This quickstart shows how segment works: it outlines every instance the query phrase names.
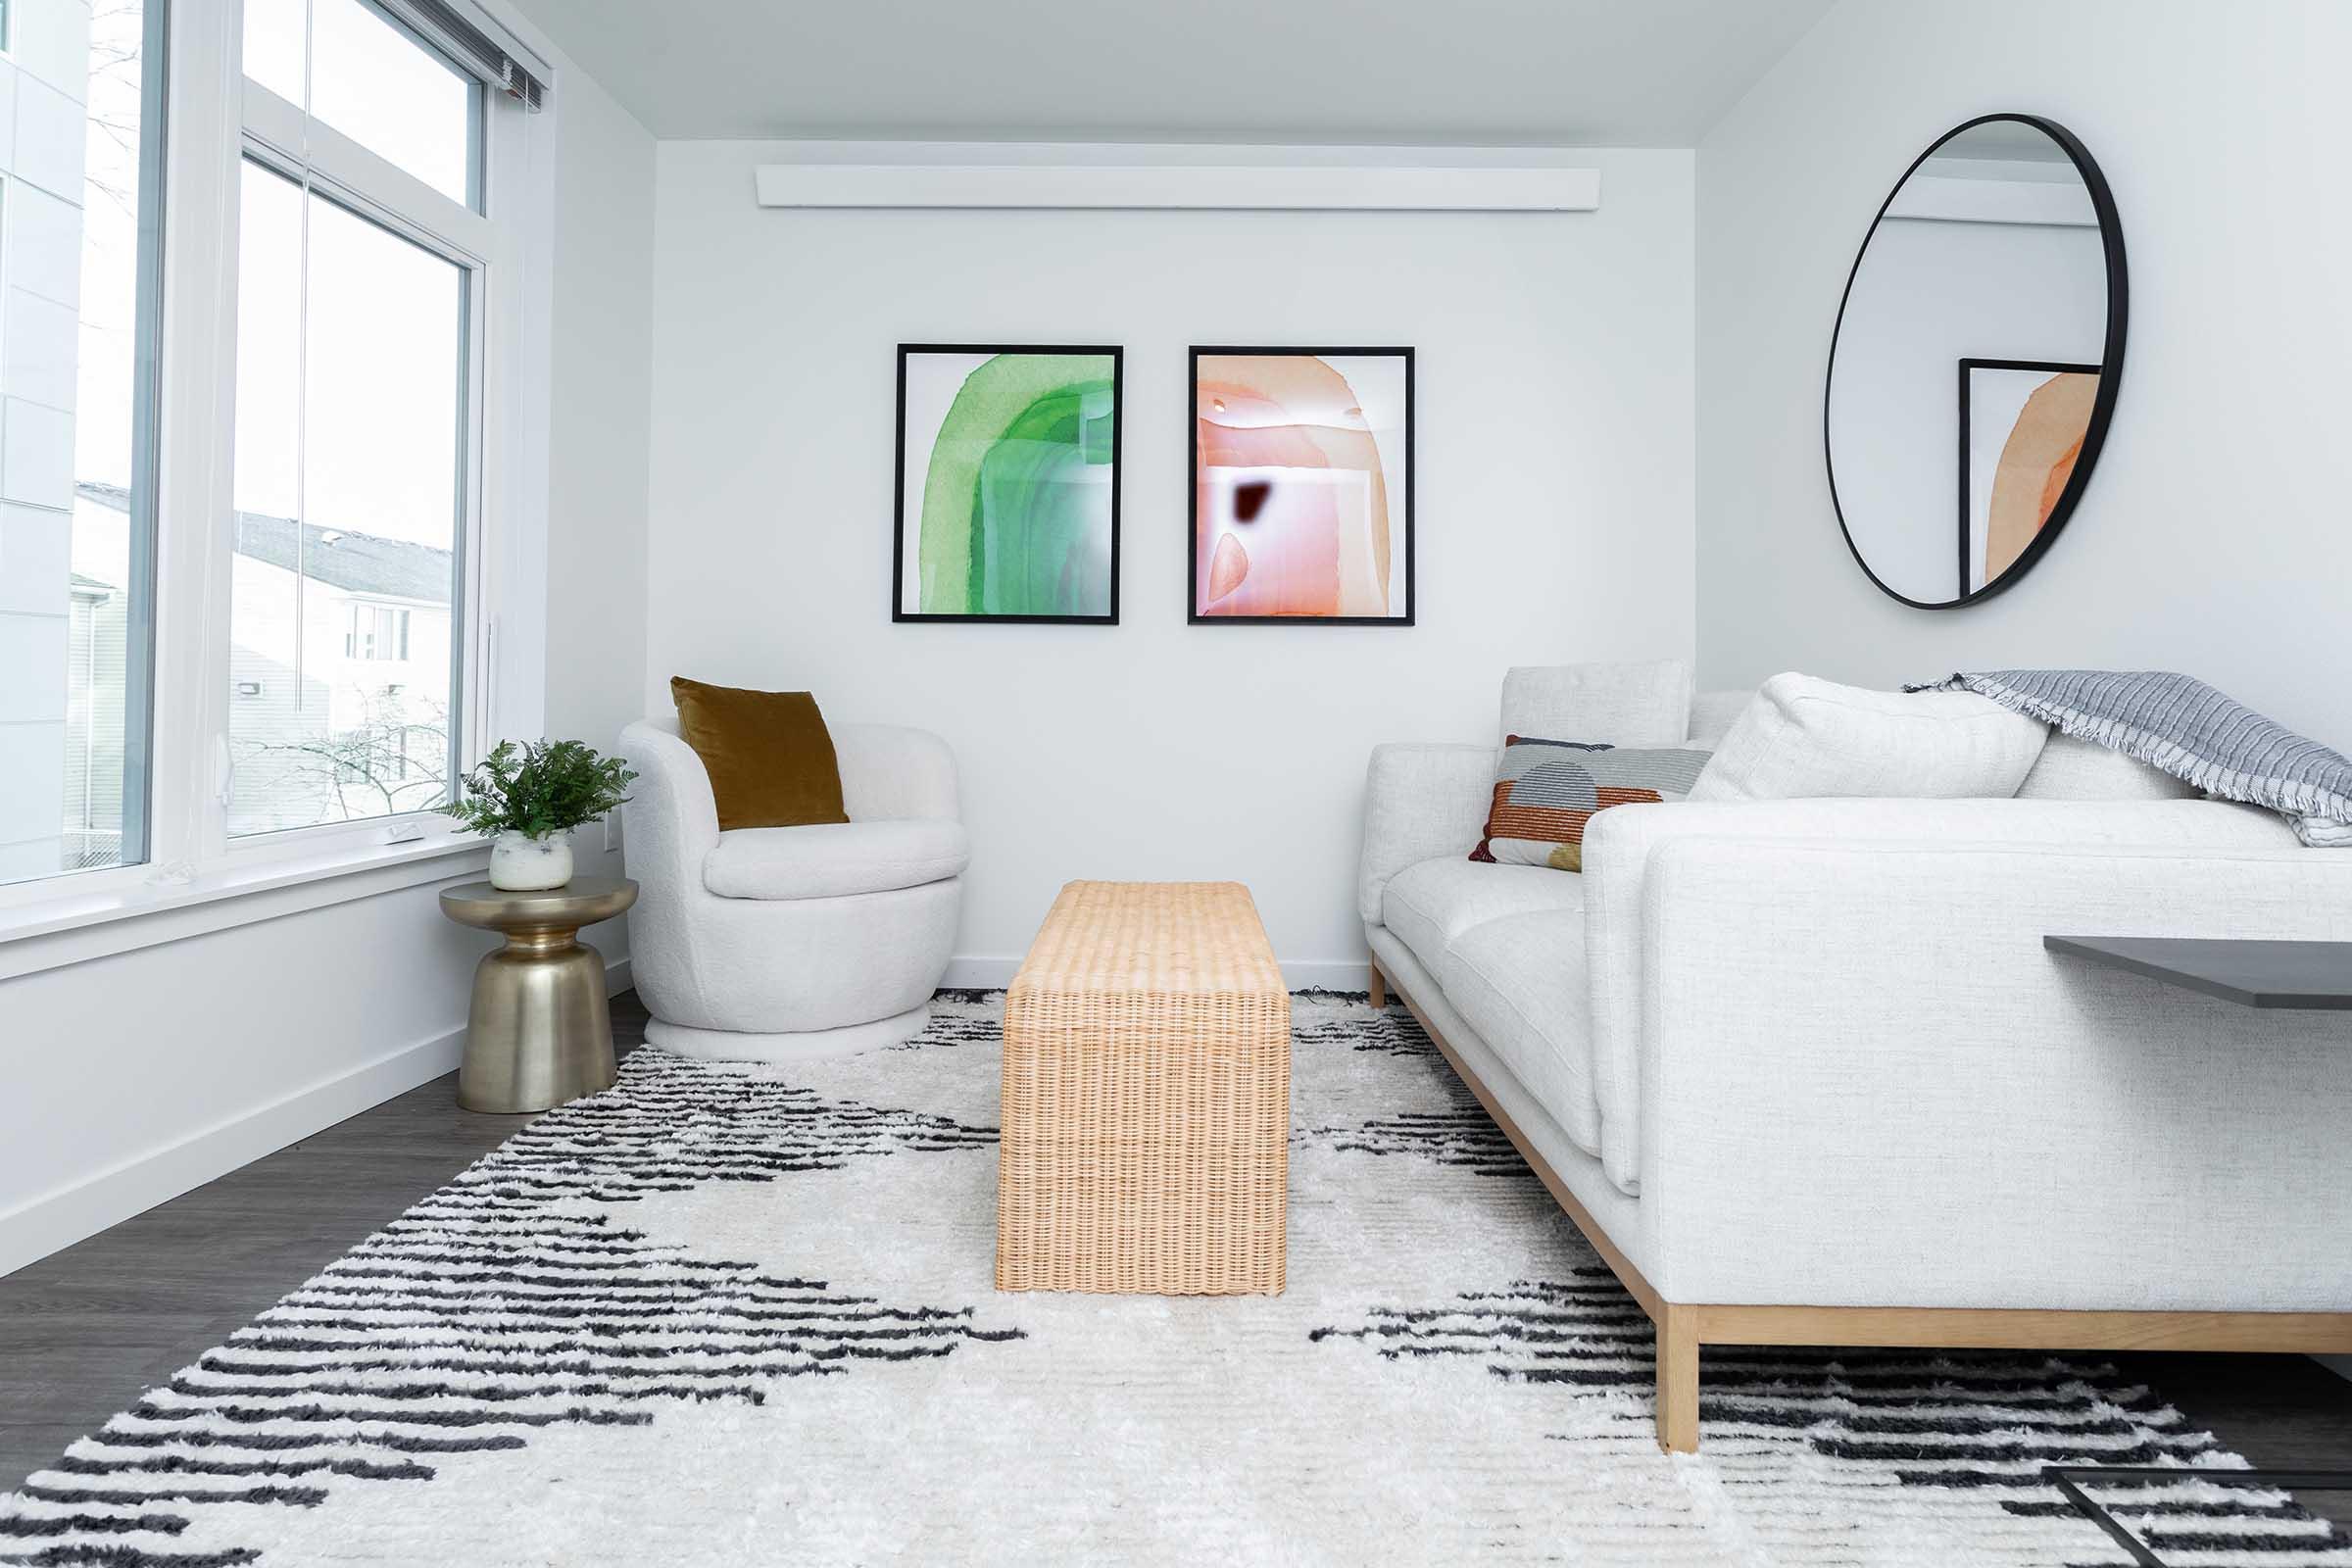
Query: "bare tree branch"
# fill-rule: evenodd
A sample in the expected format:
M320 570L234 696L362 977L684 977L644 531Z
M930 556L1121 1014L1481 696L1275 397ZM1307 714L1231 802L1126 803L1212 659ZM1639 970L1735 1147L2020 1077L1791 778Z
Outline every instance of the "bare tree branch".
M447 799L447 715L443 704L426 703L421 717L413 717L387 694L368 694L363 698L361 722L351 728L298 740L255 743L245 749L248 759L279 759L289 776L308 779L334 798L342 821L430 808Z

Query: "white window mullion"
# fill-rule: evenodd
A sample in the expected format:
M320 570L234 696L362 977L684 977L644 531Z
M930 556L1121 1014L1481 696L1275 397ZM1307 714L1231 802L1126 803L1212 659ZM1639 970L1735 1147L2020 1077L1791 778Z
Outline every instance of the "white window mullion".
M168 143L158 508L159 519L153 858L158 880L175 880L218 858L225 844L224 773L228 668L227 647L232 539L220 522L229 514L232 490L236 347L240 71L238 7L180 4L173 9L171 63L172 118Z
M502 738L538 738L545 727L550 380L553 292L548 279L554 235L555 121L563 106L553 97L545 114L509 110L491 116L486 152L486 194L501 218L480 295L482 431L470 587L479 595L469 697L478 720L471 760Z
M494 278L508 275L504 268L479 269L471 276L468 309L472 323L466 392L470 421L478 436L469 455L466 476L466 520L459 578L464 627L457 695L466 719L457 733L456 766L462 771L478 761L505 732L500 695L496 619L502 603L498 572L492 560L493 532L486 525L490 485L505 466L500 444L509 439L510 420L492 401L489 370L499 330L491 299Z

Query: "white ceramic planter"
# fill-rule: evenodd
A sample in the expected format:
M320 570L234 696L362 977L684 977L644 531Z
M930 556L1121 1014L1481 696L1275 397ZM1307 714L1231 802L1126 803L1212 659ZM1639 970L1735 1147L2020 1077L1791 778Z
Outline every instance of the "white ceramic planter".
M567 834L551 834L537 840L514 830L499 834L493 843L489 873L493 886L504 891L542 891L562 887L570 880L573 867L573 855Z

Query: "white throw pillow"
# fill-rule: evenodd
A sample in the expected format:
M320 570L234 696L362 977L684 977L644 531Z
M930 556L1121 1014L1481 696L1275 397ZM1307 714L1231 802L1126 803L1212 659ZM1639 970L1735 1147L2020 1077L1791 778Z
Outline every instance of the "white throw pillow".
M1717 748L1688 796L1690 801L1771 800L1821 797L1924 798L2012 798L2041 753L2048 727L1969 692L1899 693L1855 688L1796 673L1783 673L1765 683Z

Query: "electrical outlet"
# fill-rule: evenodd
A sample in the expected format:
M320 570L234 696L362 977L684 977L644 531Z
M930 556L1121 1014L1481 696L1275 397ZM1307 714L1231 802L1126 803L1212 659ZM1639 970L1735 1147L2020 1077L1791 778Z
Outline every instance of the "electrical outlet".
M622 844L622 830L620 814L616 811L612 811L604 819L604 848L607 853L614 853L620 851Z

